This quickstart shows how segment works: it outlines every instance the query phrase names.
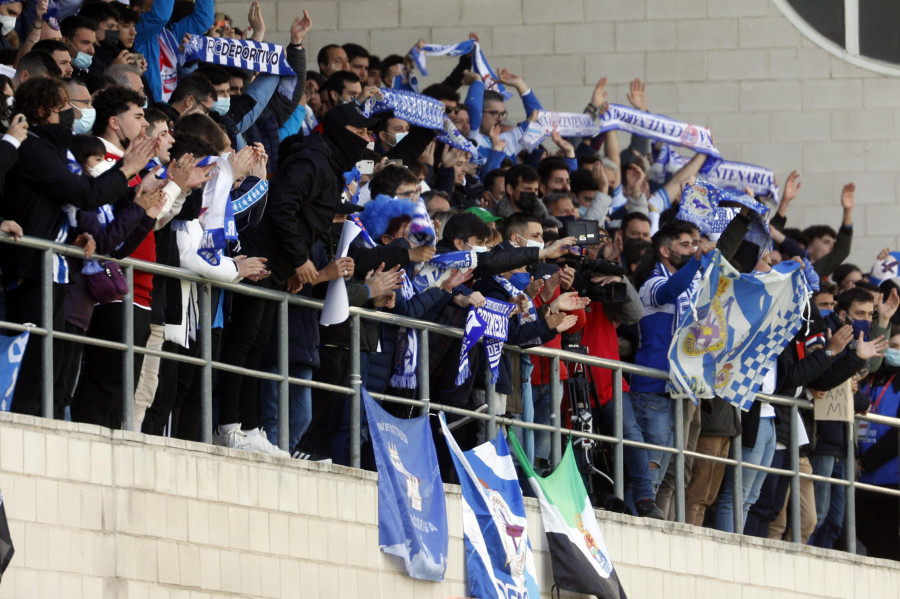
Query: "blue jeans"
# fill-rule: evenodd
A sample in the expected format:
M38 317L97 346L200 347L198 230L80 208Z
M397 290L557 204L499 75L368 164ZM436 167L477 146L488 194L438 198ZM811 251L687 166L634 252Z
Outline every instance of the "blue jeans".
M760 418L756 443L753 448L742 447L742 463L771 467L776 445L774 418ZM714 506L714 528L727 532L734 532L734 491L733 466L727 466L721 490ZM749 509L758 499L762 485L766 477L766 473L755 469L743 468L742 473L743 522L746 522Z
M625 401L630 401L636 421L641 430L644 442L667 447L674 447L674 414L673 401L665 396L633 391L626 394ZM666 472L672 454L659 450L646 450L648 464L656 464L658 468L650 468L649 472L652 490L655 496Z
M531 375L534 367L529 356L523 354L519 356L520 362L520 382L521 392L522 414L521 421L534 424L535 420L533 393L532 395ZM535 431L517 428L515 430L518 439L523 448L530 463L533 465L535 456Z
M533 410L533 414L534 422L539 424L550 425L550 419L552 411L551 402L551 385L555 384L560 386L560 397L562 397L562 383L558 381L552 383L536 386L532 386ZM549 460L551 451L551 433L544 431L534 431L534 459L540 458L544 460Z
M311 388L297 385L289 385L289 451L293 451L310 424L312 416ZM266 430L270 441L277 444L278 434L278 397L280 381L271 380L261 380L259 391L259 425ZM311 380L313 372L311 367L299 364L294 364L289 367L289 375L293 378ZM265 370L270 373L277 373L277 367L273 366Z
M844 520L846 487L815 481L814 488L817 518L816 529L809 539L808 544L824 548L834 548L841 534ZM842 457L823 455L814 455L809 458L814 474L837 479L844 479L846 471L846 458Z
M654 499L655 495L651 483L647 450L641 448L625 445L623 449L623 458L627 480L626 485L626 498L631 499L632 507L633 503L645 499ZM644 440L641 429L637 423L631 402L624 393L623 396L622 407L623 439L643 442ZM602 416L609 425L611 430L614 430L614 400L609 400L601 409Z

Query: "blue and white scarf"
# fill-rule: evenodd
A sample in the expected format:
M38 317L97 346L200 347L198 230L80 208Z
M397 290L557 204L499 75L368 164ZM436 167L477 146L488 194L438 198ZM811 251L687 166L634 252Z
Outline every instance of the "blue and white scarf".
M700 174L709 182L720 187L742 189L749 186L757 196L770 196L777 203L779 199L779 192L773 171L764 167L738 162L709 158L700 169Z
M249 40L192 36L178 57L178 61L180 66L195 60L216 64L222 66L237 67L256 72L285 76L297 76L287 62L284 48L280 45Z
M582 113L562 113L550 111L540 111L536 120L529 122L520 142L531 153L542 141L556 129L562 137L596 137L599 128L590 115Z
M475 146L461 134L446 115L445 107L439 100L411 91L400 89L380 88L381 99L369 98L363 108L364 115L369 116L388 111L393 111L395 117L408 122L413 125L437 131L437 139L446 144L469 153L473 162L479 164L483 163Z
M413 247L418 247L423 245L434 246L437 240L432 220L428 214L424 201L420 198L416 204L416 208L410 220L408 237Z
M519 324L537 322L537 312L532 299L526 294L524 289L519 289L511 283L512 282L501 275L496 275L492 278L506 291L510 298L515 298L522 295L527 299L528 305L528 310L524 313L519 314ZM540 338L533 338L523 345L541 345Z
M444 128L442 132L438 133L436 137L438 141L455 148L465 151L470 155L470 159L472 163L480 165L485 164L487 160L486 157L479 153L478 148L460 132L449 118L444 116Z
M426 67L426 55L431 54L437 56L459 56L474 53L472 57L472 70L481 77L487 90L495 90L502 94L507 101L513 96L499 81L498 77L490 66L480 47L479 43L472 39L455 44L444 45L434 44L425 44L420 51L416 45L410 51L410 55L423 76L429 76Z
M228 241L235 241L238 237L230 194L234 181L232 168L228 160L218 157L211 157L208 162L215 163L215 177L204 184L202 204L199 220L203 230L203 238L197 254L211 265L215 266L219 264L222 251L226 248Z
M269 182L261 178L251 189L237 199L232 202L232 210L234 215L240 214L249 209L265 197L269 188Z
M401 327L398 332L395 348L394 367L390 383L395 388L413 389L417 387L416 371L417 367L418 341L416 330L411 328ZM431 218L429 217L423 200L419 199L409 227L408 239L413 247L418 247L424 245L434 246L436 242L436 236ZM416 290L407 271L400 292L405 300L409 300L415 295Z
M452 269L466 270L477 268L477 253L473 251L454 251L436 255L415 274L412 283L417 293L429 288L441 285L449 276Z
M765 217L769 208L739 190L720 188L698 177L693 184L685 186L676 219L690 222L696 225L702 234L716 241L737 213L738 209L722 206L722 202L735 203L750 209L750 223L745 239L761 248L761 252L771 249L772 243Z
M395 342L394 365L390 381L392 387L400 389L417 389L417 383L416 375L418 360L418 339L415 328L399 327ZM399 290L405 300L409 301L416 293L408 274L403 278L403 285Z
M461 345L459 371L455 382L457 386L462 385L472 374L469 364L469 353L478 341L483 338L486 355L491 372L491 384L496 383L499 375L499 364L502 354L503 342L507 339L510 314L517 308L514 304L503 302L489 298L485 298L485 305L480 308L470 307L467 318L464 336Z
M610 104L609 109L600 116L598 134L613 130L621 130L660 142L689 148L697 152L720 158L720 154L712 142L710 131L706 128L677 121L666 116L645 112L629 107L617 104Z

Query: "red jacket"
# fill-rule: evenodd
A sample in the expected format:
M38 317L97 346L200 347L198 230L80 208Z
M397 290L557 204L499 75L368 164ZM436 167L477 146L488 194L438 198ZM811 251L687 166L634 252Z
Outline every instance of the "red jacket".
M589 355L612 360L619 360L618 338L615 326L609 321L600 303L595 303L587 308L587 319L581 341L582 345L588 348ZM601 405L605 405L613 396L613 371L603 368L591 366L591 371ZM628 391L629 387L623 377L622 384L623 391Z
M539 356L530 356L534 367L531 382L532 385L544 385L550 383L550 358ZM566 333L574 333L582 329L585 325L587 318L585 314L585 310L581 309L570 313L577 316L577 322L572 328L566 331ZM561 349L561 335L556 335L553 339L544 344L545 348ZM560 361L560 380L564 381L568 379L568 372L564 362ZM533 300L536 309L544 304L539 293ZM560 294L560 290L558 287L550 301L555 300Z

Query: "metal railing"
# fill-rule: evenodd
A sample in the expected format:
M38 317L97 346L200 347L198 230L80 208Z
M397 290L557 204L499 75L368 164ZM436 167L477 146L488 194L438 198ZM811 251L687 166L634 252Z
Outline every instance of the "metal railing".
M562 395L561 385L551 385L551 424L528 423L498 415L493 386L487 380L485 396L488 410L477 412L430 401L429 332L460 339L464 331L431 322L404 317L386 312L350 307L350 368L347 387L288 376L288 306L292 305L321 310L321 301L250 285L212 282L184 269L127 258L115 259L96 255L92 257L115 262L121 266L130 290L123 300L126 305L132 301L131 291L134 268L151 274L198 283L200 331L212 330L211 286L278 303L278 374L229 365L212 359L211 334L198 334L199 357L133 346L133 310L123 310L123 342L115 342L53 330L52 301L43 301L41 326L0 321L0 328L12 331L27 331L51 341L55 339L122 350L123 386L123 429L134 430L134 384L133 369L135 353L199 366L201 371L201 441L211 444L213 427L213 369L279 382L278 405L278 447L289 451L289 385L298 385L351 397L350 420L350 460L352 467L360 468L360 406L361 402L360 339L361 319L418 330L418 399L371 393L375 399L419 408L419 413L443 412L486 423L488 436L493 436L502 424L551 434L551 466L559 464L563 435L613 444L613 494L624 499L624 447L629 446L666 452L675 455L675 509L677 522L685 522L684 458L688 457L733 466L735 531L743 531L742 481L745 468L790 477L790 497L799 498L801 479L847 487L845 521L848 552L856 551L855 489L900 496L900 490L856 482L855 432L857 422L864 421L900 428L900 419L874 415L855 415L855 422L847 422L848 449L846 475L843 480L799 472L798 435L791 434L790 471L742 462L740 434L732 438L733 458L723 458L685 450L683 403L674 399L674 448L624 439L622 375L626 373L667 380L668 372L608 359L545 347L521 348L507 344L503 350L550 359L550 380L560 381L560 360L612 370L613 385L613 436L563 428L560 410ZM43 251L42 298L52 297L52 254L84 258L83 249L27 236L16 242L8 235L0 233L0 242ZM42 416L53 418L53 343L44 343L42 357ZM790 408L790 430L797 431L800 410L812 410L812 402L758 392L757 399ZM801 542L801 501L791 501L788 515L792 541Z

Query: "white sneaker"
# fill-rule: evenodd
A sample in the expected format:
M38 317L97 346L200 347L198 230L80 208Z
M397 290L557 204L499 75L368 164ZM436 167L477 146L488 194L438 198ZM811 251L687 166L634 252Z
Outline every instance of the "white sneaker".
M246 444L244 440L246 436L239 425L238 426L222 433L218 427L213 432L213 444L216 445L236 449L243 449Z
M249 451L268 454L278 457L290 458L291 456L289 452L282 450L268 441L265 431L261 429L257 434L249 435L244 432L244 447L239 448Z

